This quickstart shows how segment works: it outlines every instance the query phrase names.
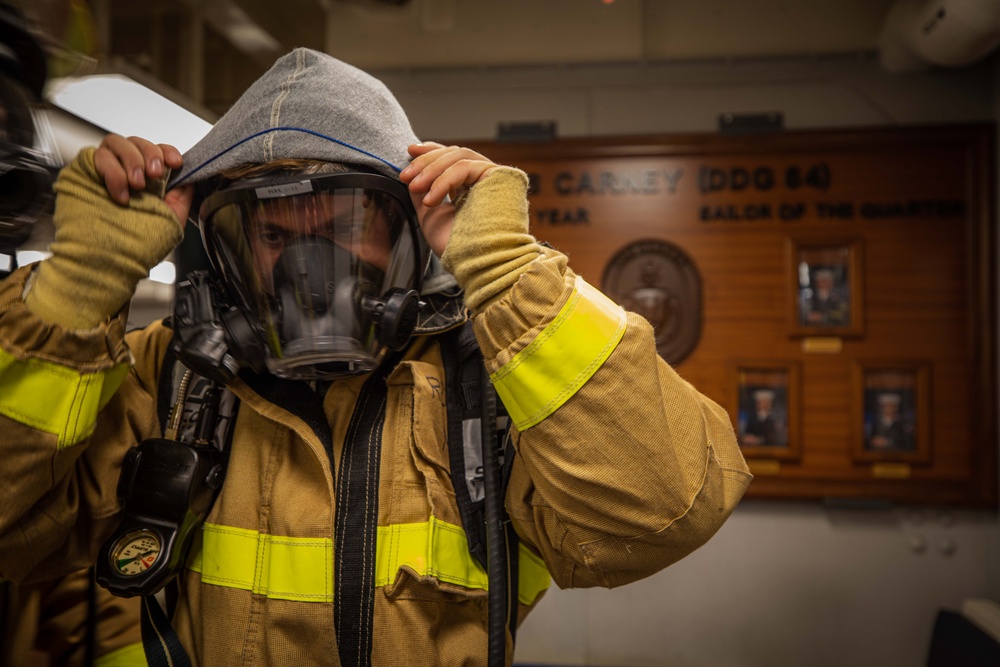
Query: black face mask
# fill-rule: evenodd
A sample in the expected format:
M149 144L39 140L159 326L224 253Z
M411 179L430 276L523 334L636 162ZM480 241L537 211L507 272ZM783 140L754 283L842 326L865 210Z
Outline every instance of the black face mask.
M293 176L259 182L249 181L209 196L201 207L200 222L210 261L234 308L242 312L263 348L267 370L280 377L292 379L328 379L368 372L377 367L389 349L402 350L417 324L420 282L430 254L423 238L406 187L397 180L375 174L341 173Z
M399 349L406 341L415 325L420 300L414 290L392 290L383 297L380 293L381 270L351 255L348 250L323 237L308 235L295 238L285 246L275 265L272 276L276 300L274 328L287 355L308 362L308 373L323 376L347 375L372 370L381 359L369 353L373 340L390 349Z
M377 296L377 286L373 281L378 272L355 260L352 264L350 253L330 240L319 236L303 236L295 239L286 246L275 265L273 276L276 304L275 312L279 313L279 320L274 323L284 349L295 355L299 343L308 338L325 349L352 349L349 341L337 341L341 336L361 340L362 304ZM352 266L359 270L353 272L346 270Z

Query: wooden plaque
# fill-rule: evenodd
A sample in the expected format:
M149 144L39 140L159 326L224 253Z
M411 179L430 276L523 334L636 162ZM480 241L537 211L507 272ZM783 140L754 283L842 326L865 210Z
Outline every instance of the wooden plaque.
M663 247L691 260L692 269L668 271L666 263L631 268L634 283L660 291L642 294L660 329L698 331L693 344L673 361L680 374L731 412L735 427L739 427L739 367L749 358L752 368L785 368L796 386L795 441L790 447L748 447L743 452L760 473L750 487L749 496L787 498L866 497L904 501L994 506L997 498L996 359L993 178L994 130L992 125L786 132L753 137L685 136L591 138L543 143L470 145L498 162L517 166L529 173L531 229L535 236L566 253L574 270L599 288L616 256L629 258L629 248ZM883 384L894 379L913 423L913 439L891 447L866 435ZM671 310L683 288L670 282L698 275L700 304ZM813 297L825 290L834 300L823 305Z

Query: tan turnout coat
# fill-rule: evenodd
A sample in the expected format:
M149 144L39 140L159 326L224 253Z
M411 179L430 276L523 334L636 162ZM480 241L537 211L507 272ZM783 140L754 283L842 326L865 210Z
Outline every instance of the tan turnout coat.
M652 329L640 316L629 313L623 337L598 370L557 409L539 423L513 435L516 456L505 504L522 541L559 587L620 586L651 575L702 545L732 512L750 480L727 413L685 381L657 355ZM119 363L131 366L120 386L97 416L92 434L86 424L62 423L54 434L45 418L0 407L0 444L5 468L0 494L0 577L16 580L40 580L88 565L121 517L116 485L124 453L144 438L160 436L156 407L157 378L171 331L158 323L125 336L121 317L93 331L68 332L39 320L24 307L21 297L30 269L23 269L0 285L0 350L7 373L37 371L57 383L76 376L95 383ZM235 535L319 545L325 561L331 557L335 515L335 475L344 438L364 376L333 383L322 404L333 435L334 467L312 429L295 414L263 399L239 379L231 387L241 401L226 483L206 522ZM338 665L331 599L290 600L266 589L249 590L203 579L207 573L185 570L174 626L197 665ZM379 527L425 524L431 516L449 526L461 526L449 474L441 356L435 336L420 336L389 376L377 506ZM486 592L403 564L375 592L373 665L461 665L486 664ZM575 277L562 254L547 249L504 297L476 317L473 325L491 373L539 337L573 293ZM310 576L336 576L326 565ZM522 617L538 598L522 603Z
M80 570L56 579L22 585L0 581L0 667L135 667L143 662L139 625L139 598L117 598L100 587L95 587L93 617L93 666L86 663L88 618L90 614L88 594L91 570Z

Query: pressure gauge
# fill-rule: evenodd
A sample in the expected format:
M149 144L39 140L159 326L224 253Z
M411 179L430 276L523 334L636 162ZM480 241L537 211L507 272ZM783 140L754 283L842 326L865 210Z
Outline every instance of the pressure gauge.
M110 554L111 566L114 571L125 576L133 576L141 574L150 568L159 558L161 550L161 540L157 534L148 530L137 530L124 535L117 540L112 547Z

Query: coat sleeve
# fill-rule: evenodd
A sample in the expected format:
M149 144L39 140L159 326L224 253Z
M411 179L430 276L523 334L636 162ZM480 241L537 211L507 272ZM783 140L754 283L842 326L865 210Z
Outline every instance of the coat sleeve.
M87 649L86 642L92 579L90 570L81 570L55 580L20 586L6 583L6 595L8 626L2 629L8 633L0 645L0 664L7 665L83 665ZM94 617L94 665L146 665L141 642L140 617L140 598L118 598L99 586L93 591Z
M646 319L623 310L572 272L564 255L546 249L501 297L476 314L473 324L495 386L512 416L516 454L505 502L519 535L540 552L559 587L618 586L646 577L673 563L703 545L731 514L751 480L727 413L683 379L657 354L654 333Z
M0 283L0 451L5 462L0 485L0 578L16 581L35 581L57 577L93 563L98 548L119 522L121 508L115 492L125 451L147 437L157 435L154 380L162 354L152 353L153 348L164 349L170 332L158 324L129 335L130 344L125 343L123 314L89 330L71 331L42 320L25 307L22 297L32 267L24 267Z

